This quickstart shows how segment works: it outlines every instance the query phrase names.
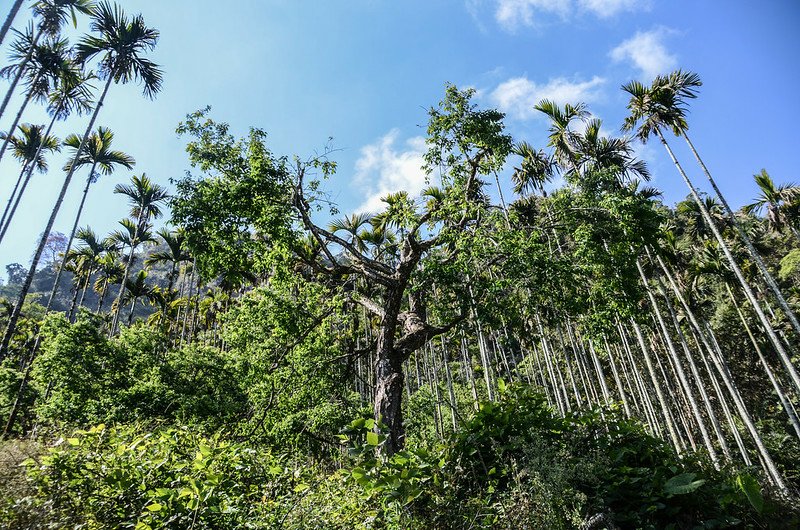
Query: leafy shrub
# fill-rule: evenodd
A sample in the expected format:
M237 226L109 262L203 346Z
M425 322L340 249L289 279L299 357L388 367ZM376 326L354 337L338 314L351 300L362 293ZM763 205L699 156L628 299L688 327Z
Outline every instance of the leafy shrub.
M547 521L546 527L572 527L581 519L597 518L610 521L623 528L714 528L748 525L791 528L798 521L796 513L779 513L781 507L774 502L754 503L753 499L762 497L751 476L716 471L706 462L690 456L679 458L666 443L646 434L639 424L617 417L613 411L596 411L559 417L547 407L543 397L528 387L514 386L502 393L499 403L483 403L479 411L457 434L445 453L446 466L443 470L450 495L446 505L458 504L459 500L482 495L487 505L494 505L496 517L511 514L528 526L538 527L541 507L545 506L556 519Z
M37 490L37 496L27 504L33 507L46 505L47 519L38 523L42 526L104 528L135 528L139 530L154 528L253 528L252 521L265 521L281 516L280 508L283 498L294 494L303 477L282 459L227 440L219 435L207 437L187 428L168 428L147 432L136 426L107 427L100 425L59 441L40 458L26 460L31 479Z
M12 528L73 527L100 528L237 528L329 529L604 528L796 528L799 520L796 508L779 504L751 475L715 470L702 461L690 457L678 458L667 444L644 433L639 425L620 419L607 410L558 417L530 387L511 386L501 392L499 402L482 404L479 411L443 443L411 448L388 455L382 450L385 435L372 419L360 418L347 425L339 438L347 442L347 455L341 470L293 456L260 449L253 439L236 441L221 434L205 435L195 428L127 426L108 428L102 425L60 439L53 448L27 461L29 481L9 473L19 487L0 508L0 524Z
M321 455L337 448L335 437L342 425L360 413L361 403L345 382L350 376L346 365L339 360L343 354L336 317L342 301L327 296L327 292L318 285L296 280L283 282L274 277L269 288L258 288L245 295L223 318L223 337L231 353L235 355L240 381L254 412L242 429L247 435L257 436L265 443L305 454Z

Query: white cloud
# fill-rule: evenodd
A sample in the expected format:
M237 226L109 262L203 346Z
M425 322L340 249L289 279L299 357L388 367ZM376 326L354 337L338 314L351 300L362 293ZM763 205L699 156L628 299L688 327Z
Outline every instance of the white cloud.
M509 31L513 31L522 26L534 26L546 15L555 15L565 21L578 10L592 13L599 18L608 18L624 11L635 11L649 8L650 0L494 0L495 6L494 15L497 22ZM479 19L475 14L481 0L467 0L467 8L474 18Z
M657 75L667 73L676 67L677 59L675 55L669 53L662 41L665 36L671 32L671 30L660 28L646 32L638 32L631 38L623 42L609 53L610 57L616 62L629 61L640 71L645 81L649 81Z
M357 208L356 212L379 212L387 206L380 200L391 192L406 191L413 197L418 195L427 185L425 172L421 169L424 163L423 156L426 150L425 139L420 136L408 139L398 148L397 146L399 134L398 129L393 129L377 141L362 148L360 157L356 162L353 185L365 194L365 198Z
M490 95L492 102L511 117L518 119L529 119L541 114L533 107L543 99L548 99L562 105L566 103L590 103L596 101L600 98L600 88L605 82L604 78L595 76L589 81L572 81L564 77L554 78L543 84L538 84L525 77L512 78L500 84Z
M520 26L533 26L536 20L535 16L536 12L541 12L559 15L563 18L569 14L571 7L569 1L561 0L497 0L497 4L495 12L495 19L503 26L512 31Z
M623 11L634 11L643 10L649 8L650 4L649 0L578 0L578 5L584 10L590 11L600 18L609 18Z

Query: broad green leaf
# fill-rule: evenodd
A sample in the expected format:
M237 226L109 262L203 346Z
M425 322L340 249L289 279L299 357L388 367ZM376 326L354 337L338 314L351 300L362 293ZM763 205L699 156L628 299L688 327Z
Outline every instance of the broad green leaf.
M763 512L764 504L764 500L762 495L760 486L756 479L750 475L746 474L736 476L736 484L744 493L755 510L759 513Z
M695 480L696 474L694 473L684 473L671 478L664 484L664 492L669 496L687 494L696 490L706 482L705 480Z
M367 433L366 437L366 441L368 445L373 446L377 446L379 443L379 438L377 433L371 431Z

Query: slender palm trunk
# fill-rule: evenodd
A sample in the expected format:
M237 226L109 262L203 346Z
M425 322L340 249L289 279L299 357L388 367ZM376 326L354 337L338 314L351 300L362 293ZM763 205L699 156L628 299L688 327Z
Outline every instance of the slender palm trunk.
M800 438L800 423L790 399L783 391L769 364L753 334L739 305L729 285L726 281L725 286L730 299L755 350L772 386L782 405L798 438Z
M762 276L789 320L798 337L800 337L800 323L785 298L781 290L764 263L760 255L736 218L733 212L706 166L685 131L683 131L682 135L715 192L728 217L758 268Z
M13 206L10 211L5 223L0 231L0 241L1 243L5 236L25 191L32 175L33 164L31 164L27 172L24 180L18 194L16 196Z
M97 162L95 161L92 166L84 188L81 200L62 259L61 264L57 272L55 282L48 299L47 310L48 310L52 307L52 303L57 293L60 278L67 259L67 255L70 250L76 234L89 189L96 166Z
M563 333L559 326L559 337L561 342L561 346L569 365L568 351L572 351L575 366L575 370L569 369L573 375L573 379L576 372L582 388L585 400L590 408L596 403L596 394L593 392L586 373L585 372L583 364L578 346L573 339L570 329L571 325L568 320L564 325L567 330L568 338L570 339L569 348L564 339ZM580 400L579 407L582 406L582 400ZM579 396L576 390L576 398Z
M575 399L576 408L580 409L583 405L583 401L581 398L581 393L578 389L576 381L576 369L574 369L570 361L570 357L566 348L562 340L560 346L564 359L565 367ZM585 389L584 385L584 394L586 394Z
M109 282L109 278L107 276L104 280L102 288L99 294L98 304L96 309L96 313L100 313L102 309L106 295L108 287Z
M194 279L195 273L195 262L193 262L191 272L188 280L189 284L189 290L185 308L181 334L181 346L184 342L184 340L188 340L187 335L186 337L189 316L191 311L192 299L194 292L195 283Z
M80 287L82 283L82 279L78 270L76 270L74 276L74 285L73 294L70 305L67 315L70 322L73 322L73 318L80 290Z
M479 405L479 399L475 377L470 355L469 354L467 340L463 328L461 332L460 344L462 359L462 366L464 366L466 379L469 383L471 392L473 399L473 407L477 412ZM373 372L370 369L370 374Z
M537 314L537 320L542 340L542 344L546 354L546 358L553 374L553 378L557 385L557 389L560 393L563 406L563 415L572 410L567 387L561 370L558 361L555 356L549 340L545 333L539 316Z
M28 164L27 160L23 165L11 194L7 202L6 206L0 219L0 229L3 229L6 223L6 220L10 211L20 185L23 180ZM0 235L0 241L2 241L2 237Z
M668 403L668 411L670 420L674 426L676 431L679 435L679 439L681 451L685 452L688 448L686 441L687 438L692 449L696 452L696 447L689 431L688 427L677 399L675 399L676 393L671 383L672 379L667 374L665 370L655 343L655 338L651 336L650 343L658 369L658 373L660 373L666 389L666 395Z
M614 380L617 390L623 405L623 409L627 418L631 418L631 411L627 396L620 377L618 368L611 349L609 345L607 337L603 335L604 346L609 359L609 363L611 367Z
M434 399L435 397L434 419L438 418L438 425L437 430L439 430L440 436L442 439L444 436L444 418L442 408L442 401L443 401L439 384L439 376L437 364L436 351L431 342L429 342L427 348L430 361L432 379L431 383Z
M705 446L715 466L718 467L718 460L716 452L711 441L688 379L681 365L677 352L673 343L654 294L653 293L643 269L641 261L637 259L636 264L651 305L656 317L678 378L684 394L689 403L692 413L700 431Z
M65 177L59 196L54 206L47 224L38 245L17 302L11 315L0 346L0 361L8 355L8 349L10 341L16 329L16 325L20 315L22 306L28 293L40 259L43 252L57 215L62 204L77 165L78 158L84 147L92 129L114 77L113 71L109 76L103 91L77 151L70 170Z
M83 285L81 295L78 303L78 307L83 307L86 295L91 281L91 277L94 271L91 267L87 272L87 276Z
M27 68L33 53L33 51L41 35L41 32L36 32L34 36L33 42L23 62L19 67L16 74L5 95L2 104L0 104L0 118L3 115L9 103L15 89Z
M130 328L131 325L134 313L136 300L136 297L134 296L129 309L129 312L127 320L127 324Z
M0 149L0 159L1 161L10 141L10 139L17 127L26 108L32 97L33 93L32 91L28 91L24 100L18 111L7 135ZM39 69L34 77L31 85L36 85L44 70Z
M629 396L623 399L623 403L628 402L631 417L636 414L643 415L643 405L637 397L638 387L634 390L635 381L631 382L633 378L623 351L619 344L614 344L612 349L614 354L618 360L619 364L619 370L621 374L621 378L624 382L622 391L623 395ZM605 340L608 344L608 339Z
M666 425L674 446L679 454L681 451L681 443L671 417L665 396L658 380L649 350L646 344L640 327L636 321L631 319L632 325L646 364L649 375L657 396Z
M710 356L722 378L724 383L728 388L732 398L741 418L754 441L758 450L759 456L766 472L772 478L772 482L781 490L785 492L787 489L782 477L774 463L744 404L743 398L733 382L733 378L725 361L718 343L710 326L706 322L706 330L713 346Z
M715 431L716 436L722 450L726 457L730 458L730 453L717 417L711 405L711 401L696 364L678 320L677 314L671 300L667 295L666 290L659 278L659 290L666 303L668 309L673 322L673 326L678 334L691 372L697 384L708 417ZM673 291L688 314L691 310L679 289L672 275L660 256L656 254L656 258ZM689 318L694 319L693 313Z
M448 396L450 404L453 432L457 431L458 425L458 403L455 395L451 370L448 362L449 358L444 336L442 335L440 338L442 349L443 362L448 390Z
M0 435L0 439L6 439L10 434L16 421L17 416L21 407L21 403L25 393L33 365L33 361L31 358L28 362L21 381L17 391L15 399L2 433Z
M731 433L742 457L742 461L749 467L753 464L743 440L737 424L734 419L726 398L714 369L711 368L708 359L708 353L705 353L703 347L700 343L703 339L698 339L696 331L692 333L693 337L697 344L703 365L712 383L712 386L718 398L720 406Z
M593 342L588 343L589 358L590 356L602 392L604 401L607 406L611 406L611 394L606 381L606 377L601 364L599 356L596 351Z
M626 331L618 319L616 323L624 351L627 357L627 362L630 366L630 371L641 402L644 418L650 427L650 431L660 436L661 432L661 425L657 420L656 414L650 398L651 394L645 385L643 376L634 356Z
M660 130L656 128L656 133L685 182L689 188L693 198L698 205L705 221L714 235L744 291L749 302L750 302L770 339L797 390L800 391L800 376L793 365L787 352L774 330L769 320L764 313L753 291L731 253L730 249L717 228L697 191L679 163Z
M786 487L760 435L757 430L728 369L724 362L724 358L716 343L712 346L706 334L710 330L702 328L683 297L676 288L676 294L684 307L686 314L694 330L695 335L702 343L723 383L732 399L739 416L755 443L765 468L773 483L785 492ZM720 402L724 408L728 407L719 389ZM715 378L712 371L707 367L710 377ZM747 459L746 451L743 451L743 457ZM703 355L704 363L707 356ZM735 436L737 435L734 426Z
M561 414L563 417L570 410L568 397L562 380L557 376L553 366L553 361L549 349L540 324L541 340L543 355L548 373L552 384L553 390L558 407Z
M121 311L122 300L126 286L126 282L128 278L135 254L135 249L138 243L138 239L142 231L142 225L146 222L144 210L144 207L141 207L136 222L136 226L133 238L131 242L129 254L125 266L121 284L116 300L116 307L109 334L110 336L116 333L119 322Z
M552 379L545 375L545 369L543 368L537 345L532 341L528 355L526 357L528 360L527 365L532 368L530 358L532 358L537 370L538 378L534 376L533 379L543 390L546 398L550 407L556 407L561 408L556 403L556 398L552 397L556 394L552 390L553 388ZM547 383L549 379L550 384Z
M24 0L15 0L3 25L0 29L0 43L1 45L16 16Z

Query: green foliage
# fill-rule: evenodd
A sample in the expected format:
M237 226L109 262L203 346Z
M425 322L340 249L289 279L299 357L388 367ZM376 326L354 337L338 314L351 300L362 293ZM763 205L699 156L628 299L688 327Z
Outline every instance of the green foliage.
M587 119L584 133L570 130L570 120L586 118L584 106L537 105L551 117L550 155L523 144L513 152L525 158L515 175L519 191L540 191L543 197L525 196L507 211L490 204L491 177L499 178L513 145L500 112L473 104L474 91L448 85L443 101L430 110L424 170L433 182L418 199L403 190L384 197L385 211L374 216L353 214L323 230L309 216L327 203L318 181L337 169L326 153L306 161L273 155L259 128L238 140L225 124L207 119L208 109L190 115L177 131L190 137L187 154L198 175L178 180L172 219L184 228L185 242L165 240L171 252L151 254L145 265L159 260L187 262L182 287L200 275L193 300L155 287L162 313L108 338L103 317L82 312L75 323L27 303L9 354L0 367L0 413L9 413L33 342L41 327L42 348L34 363L18 428L61 432L107 422L66 436L45 452L34 442L26 479L14 471L26 444L12 441L8 465L0 461L0 477L13 485L0 487L0 523L10 527L240 528L644 528L797 527L797 509L781 505L751 470L715 469L699 456L682 456L612 408L557 415L532 388L504 383L497 372L521 373L525 345L552 335L550 359L558 369L572 369L557 350L569 347L560 330L576 322L578 341L616 335L615 322L635 318L648 325L638 267L651 247L667 260L699 319L710 324L786 482L797 483L799 448L763 375L751 369L758 361L743 325L759 328L746 306L740 315L730 273L694 202L682 203L673 211L654 200L654 190L637 188L632 176L648 177L626 139L600 138L600 121ZM365 401L375 395L374 352L381 343L398 367L423 355L421 347L442 332L462 335L464 352L441 349L453 386L427 357L423 377L404 401L405 450L391 443L401 425L376 425ZM775 269L782 255L780 279L796 293L800 255L788 233L744 213L740 220ZM630 122L645 140L657 127L682 125L640 108ZM187 318L178 346L171 320L179 308ZM474 406L489 391L485 385L472 386L485 375L500 399ZM731 226L710 198L706 203L724 233ZM559 174L567 184L547 197L543 184ZM478 322L491 343L487 354L473 339ZM10 266L8 294L16 288L18 267ZM528 338L541 316L546 336ZM503 354L492 369L476 359ZM785 210L787 227L794 226L795 206ZM453 392L456 410L443 406ZM741 260L748 274L756 274L748 260Z
M679 459L666 444L643 433L640 426L614 417L611 411L596 411L562 418L555 415L531 388L506 384L498 403L483 403L479 411L441 445L399 451L389 457L379 451L387 436L372 419L361 418L347 424L339 438L347 443L349 457L343 469L331 471L309 462L254 446L251 442L233 441L222 433L207 435L188 427L98 426L66 435L47 451L36 453L26 461L29 479L0 508L0 522L10 528L23 528L26 520L55 527L206 528L364 529L439 528L576 528L592 520L622 528L792 528L798 523L798 513L776 503L751 475L720 472L692 458ZM11 458L18 461L25 452L22 448Z
M355 459L354 466L350 470L350 475L367 499L379 502L385 509L397 510L410 504L421 496L431 486L435 485L436 477L432 471L443 463L435 460L436 456L423 449L398 451L387 457L381 455L380 448L386 440L386 435L376 429L376 425L373 419L359 418L343 429L340 437L349 443L349 455Z
M510 386L498 403L483 403L479 412L456 435L451 446L445 452L442 484L449 495L445 507L479 496L497 511L494 521L502 521L510 501L519 509L521 504L530 507L547 505L546 513L560 514L546 524L550 527L570 527L578 523L571 517L579 514L584 521L597 513L626 528L673 528L694 527L717 528L768 520L783 525L779 518L761 519L758 508L744 492L747 479L717 472L708 464L689 457L679 459L666 444L645 434L638 425L615 417L612 411L583 413L560 418L547 408L542 397L524 387ZM535 511L523 515L517 512L516 519L531 525L538 515Z
M792 249L780 262L779 277L783 280L796 279L800 270L800 249Z
M573 185L559 190L546 200L545 208L549 208L569 237L556 259L563 263L564 272L559 285L563 292L555 299L561 302L560 309L576 316L586 316L582 321L594 332L607 332L613 328L616 319L639 315L637 307L642 295L641 281L636 265L645 245L653 245L659 236L662 217L654 201L632 186L621 186L618 182L619 171L613 169L587 173ZM571 279L563 282L564 276Z
M322 447L332 448L334 436L345 421L359 410L354 397L343 383L347 376L347 365L336 360L345 353L341 350L343 334L339 323L340 299L328 297L328 292L322 285L303 282L291 276L284 284L276 277L269 288L256 289L246 295L224 318L222 335L232 354L236 355L239 383L246 393L253 411L244 430L285 448L294 447L317 451Z
M40 394L35 411L42 420L59 423L84 425L100 422L143 420L179 421L183 423L218 426L230 423L245 413L247 402L235 370L237 366L231 356L209 347L191 346L178 350L167 351L165 336L159 331L143 326L125 328L119 336L112 339L107 338L101 320L85 311L73 325L60 316L50 316L45 324L42 352L35 361L32 380Z
M284 249L296 239L292 229L291 198L291 181L286 158L275 158L265 145L266 133L253 128L246 139L237 140L229 133L227 124L217 123L207 118L208 108L187 116L187 120L178 127L178 133L192 136L187 148L191 165L200 169L205 178L186 177L176 182L177 190L171 204L174 223L184 228L187 245L196 259L197 266L204 276L211 278L221 274L250 271L256 266L262 271L268 268L269 249L277 246Z
M135 426L108 427L100 425L60 440L40 458L27 460L29 475L38 492L29 505L46 502L49 510L40 523L66 527L155 529L160 528L252 528L255 520L269 521L279 514L270 512L284 497L293 495L301 478L284 460L225 439L219 435L207 437L187 428L170 428L147 431Z

